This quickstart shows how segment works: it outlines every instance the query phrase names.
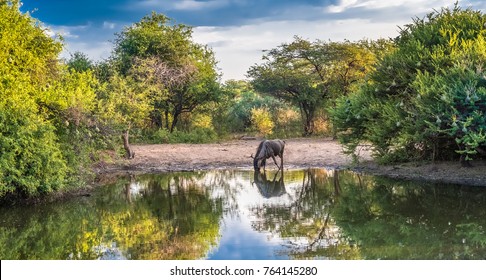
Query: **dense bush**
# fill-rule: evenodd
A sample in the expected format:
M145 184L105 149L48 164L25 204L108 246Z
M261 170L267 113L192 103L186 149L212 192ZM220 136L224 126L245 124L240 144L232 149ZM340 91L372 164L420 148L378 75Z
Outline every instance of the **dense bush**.
M237 81L229 80L222 88L224 92L223 97L218 103L211 106L204 112L212 117L212 125L220 137L224 137L230 134L238 134L245 133L265 135L272 137L294 137L301 136L302 124L301 117L296 108L284 101L279 100L271 96L260 94L254 90L248 82L244 81ZM257 113L265 110L266 125L273 124L271 129L262 127L263 123L259 121L263 115Z
M77 181L80 170L85 168L97 140L96 123L93 118L93 111L95 107L95 94L96 80L89 71L81 73L69 69L57 60L63 46L60 40L48 36L40 23L26 14L19 12L19 1L2 1L0 5L0 198L7 196L33 196L61 189L71 182Z
M209 128L203 128L199 127L187 132L181 131L176 130L171 133L166 129L160 129L154 132L148 136L144 138L144 141L158 144L171 143L191 143L195 144L200 143L207 143L216 141L218 138L218 136L214 130Z
M10 194L30 195L40 193L45 193L61 187L66 175L67 169L55 133L55 127L47 118L46 110L39 106L39 101L46 90L46 80L49 80L56 70L51 64L60 49L60 44L45 35L42 29L36 26L36 22L27 15L23 15L18 12L18 3L10 3L0 2L0 128L0 197ZM35 52L31 51L34 47Z
M395 42L396 48L381 59L365 84L357 91L338 100L335 108L332 112L333 123L340 139L351 152L355 152L358 144L364 142L372 142L376 157L383 161L452 159L461 156L465 160L471 159L484 148L486 142L484 113L486 109L486 46L485 42L486 28L486 17L482 12L456 7L450 9L446 8L429 14L423 19L416 19L402 30Z
M40 118L33 102L19 96L7 98L8 100L2 98L0 102L0 197L10 194L31 195L42 193L46 193L60 188L63 184L67 169L54 131L54 127L48 122ZM6 93L5 89L1 87L2 95Z
M263 107L264 108L253 108L251 111L252 128L259 134L264 137L269 135L273 133L273 129L275 125L273 121L272 120L271 115L268 109Z

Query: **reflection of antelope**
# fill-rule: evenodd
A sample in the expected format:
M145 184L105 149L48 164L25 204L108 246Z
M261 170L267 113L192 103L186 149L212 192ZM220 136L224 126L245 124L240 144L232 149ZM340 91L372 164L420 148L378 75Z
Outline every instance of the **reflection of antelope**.
M280 140L265 140L260 143L257 149L255 157L253 157L253 164L255 170L259 170L263 165L264 171L266 164L266 159L271 157L279 169L279 170L283 168L283 156L285 145L285 141ZM279 156L281 160L280 167L276 161L275 156Z
M274 175L273 180L267 180L266 173L262 173L255 170L254 175L254 182L257 186L260 193L264 198L278 197L286 193L286 189L285 188L283 170L279 179L280 180L276 180L277 176L279 172Z

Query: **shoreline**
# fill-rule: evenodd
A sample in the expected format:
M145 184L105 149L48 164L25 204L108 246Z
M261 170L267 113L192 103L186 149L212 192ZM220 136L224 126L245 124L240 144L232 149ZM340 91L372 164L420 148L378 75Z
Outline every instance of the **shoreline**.
M133 145L136 154L133 160L120 159L109 162L99 162L93 168L93 180L89 181L84 187L67 189L41 196L11 201L3 201L0 206L11 205L27 205L60 201L76 197L90 196L95 188L119 176L130 174L148 174L152 173L203 171L228 169L253 170L250 156L258 146L259 140L236 140L212 144L175 144ZM486 161L472 161L472 167L461 167L459 162L416 162L387 165L378 165L371 157L370 151L365 147L361 149L360 160L359 164L353 164L351 158L342 152L342 148L336 141L326 138L299 138L286 140L286 146L284 154L284 168L288 170L316 168L347 170L366 175L378 176L401 180L438 184L451 184L478 187L486 187ZM272 160L267 162L267 170L275 170L276 168Z
M379 165L372 159L369 147L363 146L360 151L359 164L353 164L351 157L343 153L341 145L336 141L329 138L298 138L294 139L286 139L286 143L284 155L284 169L295 169L320 168L348 170L363 174L386 177L395 179L426 182L441 184L453 184L486 187L486 161L472 161L472 167L461 167L459 162L415 162L386 165ZM250 155L254 153L260 140L235 140L210 144L173 144L133 145L133 149L136 153L135 158L131 160L123 159L113 163L103 165L95 170L96 174L100 176L107 174L176 172L193 171L202 171L220 169L234 169L253 170ZM267 169L271 170L276 168L271 158L267 163Z

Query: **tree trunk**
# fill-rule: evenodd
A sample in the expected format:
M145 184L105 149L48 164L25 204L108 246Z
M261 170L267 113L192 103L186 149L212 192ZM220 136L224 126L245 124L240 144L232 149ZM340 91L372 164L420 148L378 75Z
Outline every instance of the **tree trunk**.
M131 148L129 144L129 131L127 128L122 135L123 142L126 153L127 158L129 159L133 159L135 155L135 154Z
M304 125L304 132L303 136L305 137L310 136L314 133L314 110L310 105L303 103L302 103L300 107L301 107L301 113L303 117Z
M178 108L177 108L175 109L174 109L172 122L170 128L170 133L172 133L176 127L176 126L178 122L180 114L181 116L182 110Z
M168 131L169 129L169 111L167 110L164 111L165 119L165 127Z
M157 128L161 128L162 126L162 117L161 113L157 110L155 110L150 113L150 117L152 122Z
M307 119L305 120L304 131L304 136L311 136L313 134L314 130L314 125L312 120L311 119Z

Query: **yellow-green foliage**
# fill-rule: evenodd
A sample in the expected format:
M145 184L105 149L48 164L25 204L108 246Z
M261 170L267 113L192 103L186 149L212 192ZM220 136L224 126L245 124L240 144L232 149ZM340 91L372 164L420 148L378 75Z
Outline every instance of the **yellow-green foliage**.
M256 131L264 136L267 136L273 133L274 123L272 120L271 115L268 109L263 107L261 108L253 108L251 111L251 116L252 126Z
M108 82L104 84L100 90L100 100L99 98L97 109L100 120L109 126L123 130L129 129L134 126L142 126L148 120L148 116L151 109L148 96L145 89L141 88L131 77L123 77L119 75L114 75Z
M0 198L10 193L29 195L48 192L61 187L67 171L65 163L58 144L54 126L39 109L42 104L42 97L48 89L48 82L55 76L56 70L55 62L62 45L46 35L38 23L28 16L21 14L18 10L18 3L14 0L13 3L0 2Z
M290 44L285 43L271 50L264 52L262 64L253 66L248 70L248 76L252 79L251 83L254 89L262 93L268 94L282 101L286 101L299 109L302 119L304 136L309 136L315 133L314 120L318 111L333 101L337 96L346 95L355 88L356 84L363 79L372 66L375 60L375 56L372 50L376 46L386 45L386 42L371 43L366 41L354 43L348 41L342 42L309 41L296 36Z
M78 72L65 70L64 68L59 79L50 82L50 83L39 97L40 102L53 110L66 112L66 117L68 121L82 122L81 121L82 116L88 114L94 110L96 96L94 88L96 87L98 83L93 75L89 72Z
M202 114L194 114L193 119L192 117L191 127L196 128L202 128L209 129L213 129L212 120L211 116Z
M192 27L182 24L177 24L171 19L164 15L153 12L131 26L126 28L115 37L113 60L123 76L133 75L139 84L150 88L151 116L152 123L159 128L165 127L172 133L175 129L183 114L191 112L207 103L219 100L220 93L216 68L216 61L213 51L206 46L195 43L192 38Z
M297 137L301 136L302 125L302 121L301 117L299 113L295 108L289 107L285 107L281 108L277 108L276 110L274 119L275 125L273 136L276 137L282 138Z
M52 38L46 33L42 24L26 14L19 13L18 1L2 1L0 7L0 198L10 194L15 195L32 196L60 189L65 186L67 177L75 181L79 172L93 151L95 143L96 125L94 114L96 99L95 89L99 87L97 80L90 71L78 72L69 69L59 62L58 57L63 45L59 40Z

